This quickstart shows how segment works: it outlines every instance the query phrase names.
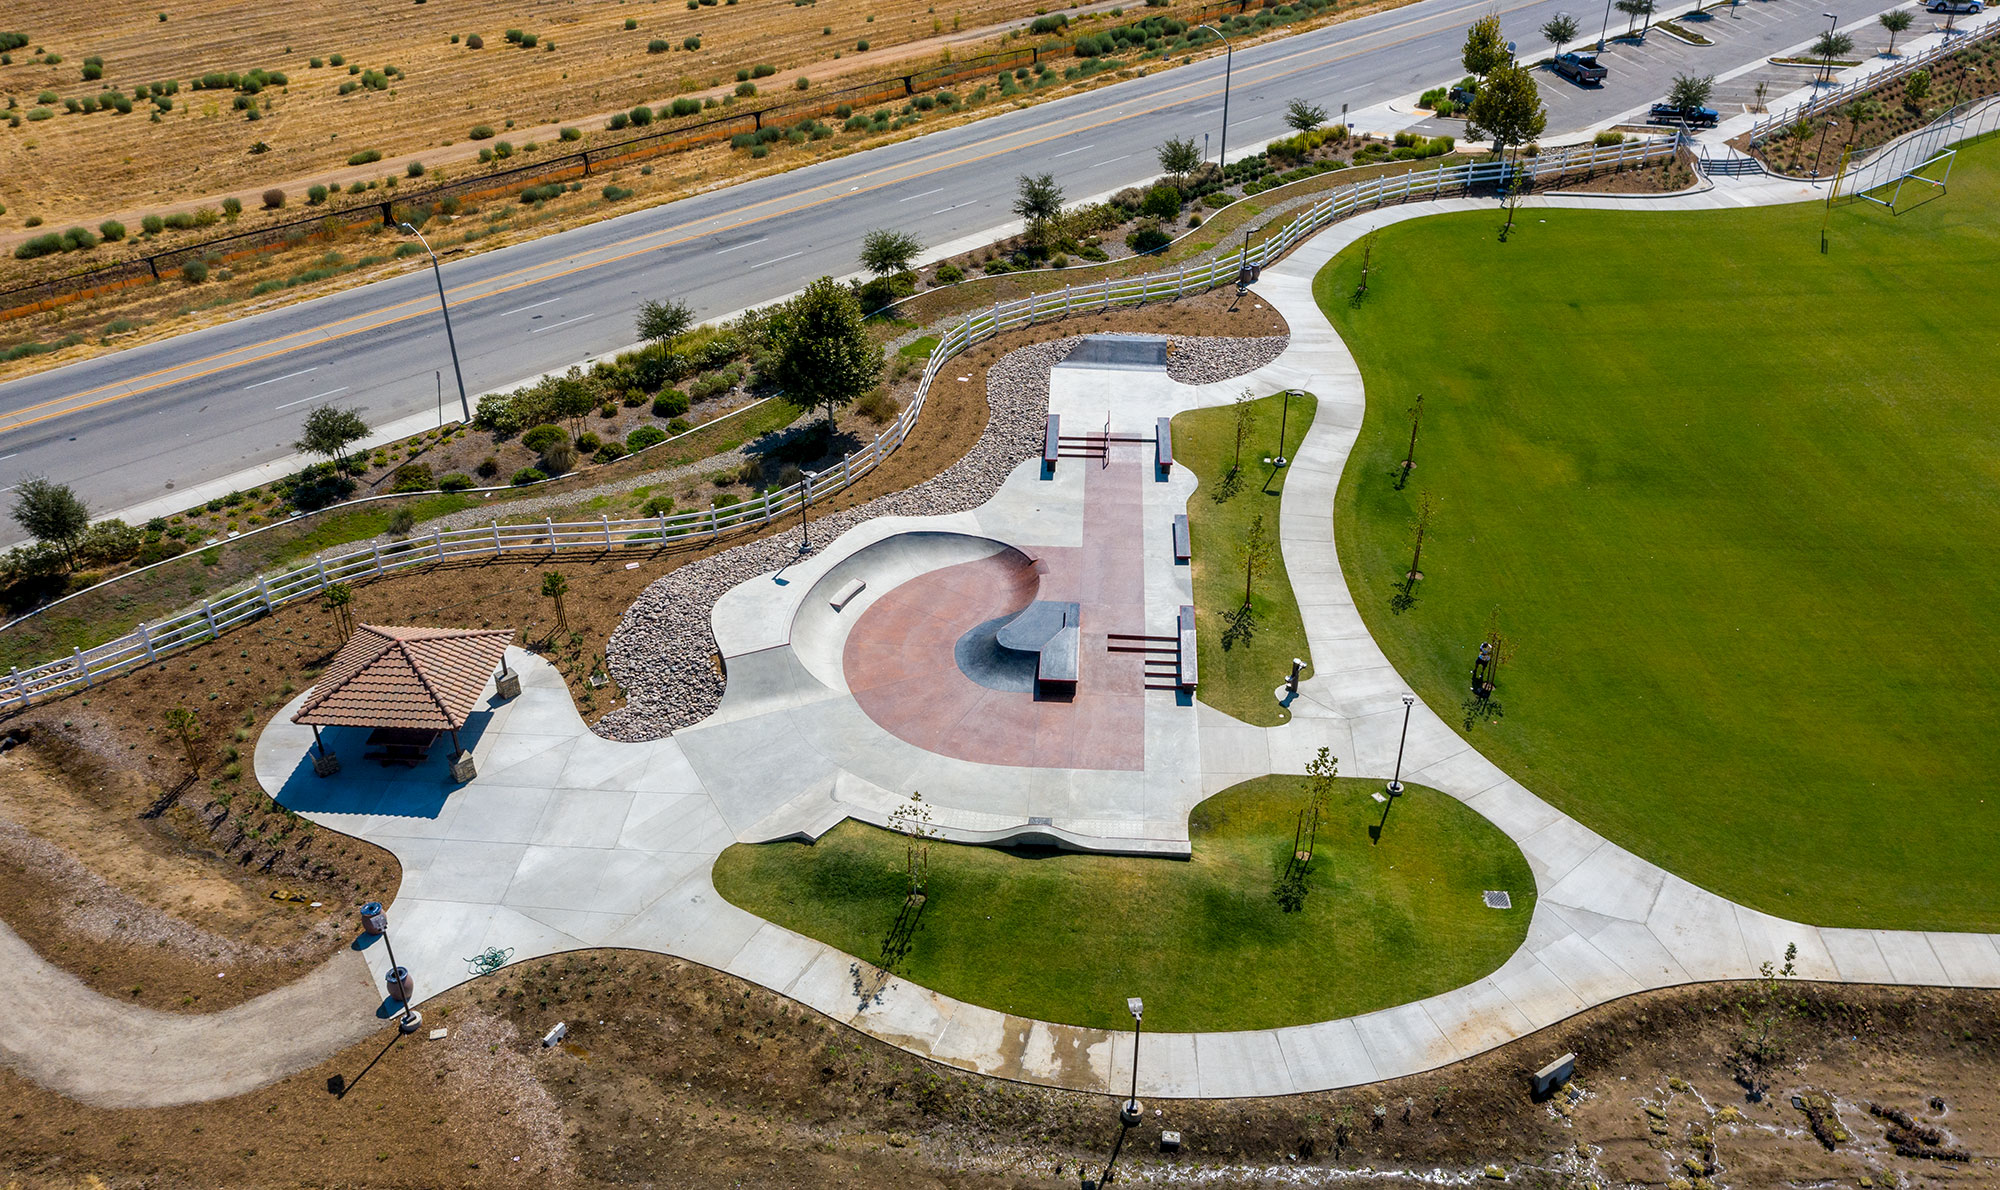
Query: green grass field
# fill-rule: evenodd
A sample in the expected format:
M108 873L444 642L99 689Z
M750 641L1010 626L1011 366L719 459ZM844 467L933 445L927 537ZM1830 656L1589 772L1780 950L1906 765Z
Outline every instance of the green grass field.
M1991 358L1993 308L2000 291L2000 141L1960 153L1948 194L1896 217L1863 202L1835 207L1828 254L1819 253L1820 204L1713 213L1526 211L1506 244L1495 212L1413 220L1378 234L1367 301L1352 305L1360 252L1346 251L1317 278L1317 298L1358 358L1369 390L1366 420L1338 496L1335 531L1348 581L1373 634L1429 704L1526 786L1617 842L1712 890L1762 910L1824 925L2000 930L2000 598L2000 386ZM1468 669L1491 617L1512 646L1491 716L1464 715ZM1413 608L1399 615L1390 606L1409 559L1413 507L1423 491L1438 499ZM1411 483L1394 489L1417 391L1426 410Z
M1145 997L1147 1027L1172 1031L1264 1028L1326 1020L1415 1000L1468 983L1497 968L1523 941L1535 898L1531 871L1515 846L1489 822L1450 797L1414 786L1392 805L1378 845L1368 830L1382 821L1382 808L1367 796L1380 782L1342 781L1323 820L1304 909L1283 913L1271 893L1305 798L1303 777L1270 777L1239 785L1201 803L1191 815L1192 860L1126 858L932 844L928 903L899 974L964 1001L1056 1022L1111 1028L1129 1026L1125 998ZM716 862L713 881L723 896L746 910L875 962L905 892L905 837L848 821L813 844L732 845ZM1480 899L1487 888L1512 892L1512 910L1488 910Z
M1285 455L1295 454L1316 411L1316 399L1308 393L1292 396L1287 413L1280 395L1251 400L1240 469L1229 478L1237 459L1236 408L1230 405L1177 414L1172 426L1176 460L1191 469L1201 485L1188 503L1201 701L1245 721L1262 726L1281 725L1291 717L1271 693L1287 676L1293 657L1311 661L1297 602L1277 545L1279 509L1286 471L1263 462L1277 444L1282 425ZM1270 549L1268 568L1252 582L1248 618L1243 615L1245 584L1244 550L1253 519L1261 514Z

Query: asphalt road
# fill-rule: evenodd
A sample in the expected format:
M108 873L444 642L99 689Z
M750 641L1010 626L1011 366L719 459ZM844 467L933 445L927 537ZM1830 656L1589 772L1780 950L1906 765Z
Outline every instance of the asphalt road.
M1221 57L676 202L513 247L446 261L444 271L467 388L474 396L633 342L634 311L645 298L681 297L706 318L784 296L817 275L853 273L860 239L871 227L897 226L936 246L1006 228L1016 175L1052 171L1073 201L1155 177L1155 148L1168 136L1219 132L1225 62ZM447 410L456 398L431 274L425 270L0 385L0 492L36 473L71 484L99 512L127 508L288 455L303 415L321 401L357 406L373 426L433 410L442 369ZM1233 66L1228 135L1232 159L1285 132L1282 112L1295 96L1354 111L1362 131L1398 126L1385 109L1362 110L1456 78L1465 26L1496 6L1494 0L1423 0L1403 8L1247 48ZM1609 84L1587 91L1548 77L1552 134L1588 127L1660 98L1675 72L1723 73L1814 37L1834 11L1844 25L1873 16L1883 0L1747 0L1735 16L1720 15L1704 26L1719 44L1695 50L1656 33L1643 46L1613 50ZM1503 28L1527 56L1546 52L1536 28L1557 11L1573 11L1591 34L1599 22L1568 0L1500 0ZM21 537L11 522L2 522L0 545ZM1865 31L1856 37L1863 53L1875 45Z

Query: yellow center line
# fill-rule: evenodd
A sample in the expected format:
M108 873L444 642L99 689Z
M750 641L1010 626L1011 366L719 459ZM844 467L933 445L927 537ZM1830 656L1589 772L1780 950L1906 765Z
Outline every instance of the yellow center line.
M706 215L676 227L644 232L585 252L586 257L633 245L643 245L547 273L545 262L454 287L449 291L464 305L711 236L748 227L847 198L859 196L1148 115L1215 93L1185 94L1214 83L1190 81L1161 93L1159 102L1007 145L1029 130L998 133L968 145L939 150L902 165L884 165L847 179L850 188L697 231L690 230L719 217ZM281 356L296 350L391 326L428 313L428 299L412 298L378 311L360 313L257 343L45 401L16 411L0 435L166 387ZM1405 44L1428 34L1422 31L1381 44L1332 53L1304 48L1252 67L1269 82L1369 52ZM1450 10L1418 16L1356 38L1358 43L1486 6L1486 0L1474 0ZM793 201L791 196L780 196L752 203L745 212ZM69 403L111 389L123 389L82 403ZM908 174L899 171L927 161L937 163ZM1312 60L1288 70L1273 69L1301 59ZM197 371L184 371L217 361L228 361ZM882 179L863 186L851 184L871 177ZM373 318L363 324L336 330L344 324ZM814 185L813 190L827 190L840 183ZM514 277L513 283L484 289ZM159 377L170 377L151 384L140 383Z

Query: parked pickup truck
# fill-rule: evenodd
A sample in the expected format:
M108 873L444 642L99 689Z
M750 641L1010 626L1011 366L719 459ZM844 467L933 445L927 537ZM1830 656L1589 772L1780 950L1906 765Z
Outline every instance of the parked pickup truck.
M1608 69L1600 64L1596 53L1567 52L1559 55L1553 61L1553 68L1556 73L1570 79L1580 85L1601 85L1608 76Z
M1653 124L1680 125L1695 128L1714 128L1720 120L1719 112L1706 106L1684 109L1669 103L1655 103L1649 111L1648 122Z

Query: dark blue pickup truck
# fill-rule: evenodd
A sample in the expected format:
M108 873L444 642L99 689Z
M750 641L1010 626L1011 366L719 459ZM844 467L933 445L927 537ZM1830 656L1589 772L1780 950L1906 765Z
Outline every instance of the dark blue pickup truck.
M1648 122L1653 124L1682 125L1692 128L1712 128L1718 124L1720 116L1717 110L1704 106L1684 109L1672 103L1655 103L1649 111Z

